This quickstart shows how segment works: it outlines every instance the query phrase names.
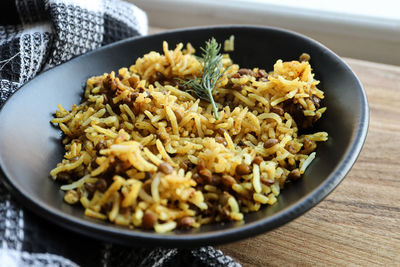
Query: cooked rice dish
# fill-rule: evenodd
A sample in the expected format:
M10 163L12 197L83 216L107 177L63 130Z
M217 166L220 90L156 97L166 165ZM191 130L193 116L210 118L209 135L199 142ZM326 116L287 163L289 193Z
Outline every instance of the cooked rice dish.
M153 51L136 60L135 65L88 79L82 102L68 110L59 105L52 123L57 124L64 134L62 142L66 151L63 159L50 174L56 181L63 183L61 189L65 191L64 199L68 204L81 204L87 216L135 228L153 229L160 234L176 229L195 228L207 223L234 221L242 221L245 213L258 211L262 206L273 205L285 184L290 181L299 179L314 158L317 142L326 141L329 135L325 132L297 135L303 129L310 129L327 109L320 105L325 93L316 87L320 82L314 78L307 54L303 54L298 61L285 62L278 60L270 73L260 68L242 69L231 61L228 55L223 55L222 62L225 72L212 94L218 109L217 120L211 103L197 97L182 81L200 76L203 65L190 44L178 44L174 50L169 50L168 44L163 42L163 54Z

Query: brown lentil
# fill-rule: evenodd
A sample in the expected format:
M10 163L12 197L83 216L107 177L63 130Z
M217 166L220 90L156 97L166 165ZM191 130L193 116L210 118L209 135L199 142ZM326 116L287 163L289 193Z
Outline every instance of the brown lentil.
M213 176L212 174L211 183L212 185L216 186L220 184L221 182L221 176L218 174L214 174Z
M188 166L185 161L182 161L179 165L179 167L185 171L185 173L188 169Z
M240 73L237 72L235 73L230 77L233 78L240 78L241 77Z
M76 172L74 176L74 180L76 180L84 176L85 174L85 170L83 166L81 165L83 167L78 167L76 170Z
M203 179L198 173L194 173L192 177L193 180L196 181L197 184L202 184L204 183Z
M268 77L268 73L263 69L260 69L258 72L258 76L261 78L267 78Z
M179 220L178 224L180 228L185 229L189 228L194 224L195 220L191 217L184 217Z
M269 139L265 142L264 143L264 148L268 149L269 148L270 148L275 145L279 143L278 139L272 138L270 139Z
M105 179L101 178L100 178L96 181L95 186L95 187L98 191L102 192L105 192L107 188L107 183Z
M108 103L108 98L106 94L101 95L103 96L103 103L106 104Z
M273 106L275 107L271 107L271 112L275 113L281 116L285 115L284 114L284 109L282 107L278 106Z
M285 149L290 153L295 154L299 151L298 150L296 146L291 144L287 144L285 147Z
M263 175L260 177L260 178L262 182L266 184L267 185L272 185L276 182L274 180L270 179L269 179Z
M163 162L159 164L158 169L160 171L166 174L171 174L174 170L172 166L170 166L172 165L166 162Z
M221 181L223 185L230 187L232 187L232 185L236 184L236 181L234 177L233 177L229 175L226 174L222 175Z
M206 169L203 169L199 171L199 175L209 183L211 183L212 179L212 172L209 170L205 168Z
M71 175L69 173L65 172L61 172L57 174L57 178L56 179L60 181L66 182L71 179Z
M218 143L223 144L225 147L227 144L227 143L224 137L217 136L216 138L215 136L215 141Z
M107 212L111 211L113 204L112 202L109 202L105 203L103 206L102 204L101 211L104 213L109 213Z
M239 84L233 84L232 87L232 89L239 91L241 91L243 89L243 85ZM231 100L231 102L233 101L234 97L231 93L230 96L233 96Z
M197 168L200 172L200 170L205 169L205 163L203 159L201 158L199 159L198 160Z
M80 157L78 156L72 158L71 157L70 162L74 162L78 161Z
M156 73L156 80L159 81L164 81L165 80L165 76L161 73L162 72L156 71L155 75Z
M119 208L119 212L120 214L124 214L128 212L130 208L128 207L124 207L120 206Z
M114 78L111 78L111 73L110 76L109 76L103 81L103 85L105 89L110 89L114 91L117 87L117 83Z
M95 158L91 161L90 166L92 170L96 169L99 165L97 163Z
M138 92L134 92L131 97L132 97L132 101L135 101L136 99L139 95L139 93Z
M146 193L150 194L151 192L151 186L152 180L146 180L143 185L143 189Z
M222 136L224 136L224 133L227 132L226 130L222 128L218 128L216 131Z
M95 147L96 150L99 150L107 148L107 145L105 141L103 140L102 140L98 142Z
M237 165L236 170L236 174L241 175L245 175L250 173L250 171L251 171L249 166L245 164L242 163L242 164Z
M254 75L254 73L251 69L247 69L244 68L240 69L239 69L238 73L241 75L250 75L250 76Z
M253 161L253 163L259 165L263 162L263 158L260 156L256 156Z
M91 195L96 191L96 187L95 184L91 183L86 183L85 182L84 187L89 194L90 195Z
M149 229L153 228L156 222L157 222L157 218L155 214L152 212L147 212L143 215L142 222L142 227L145 228Z
M289 173L288 177L289 179L296 180L300 178L301 176L300 172L298 168L297 168L293 170Z

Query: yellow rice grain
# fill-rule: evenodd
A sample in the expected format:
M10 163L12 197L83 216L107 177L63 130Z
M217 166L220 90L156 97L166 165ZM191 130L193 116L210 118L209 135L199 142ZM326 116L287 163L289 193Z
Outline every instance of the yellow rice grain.
M261 193L262 189L261 187L260 174L259 165L255 164L253 164L253 187L256 193Z
M269 199L268 197L262 194L258 193L254 193L253 195L253 199L258 202L262 204L267 204Z
M90 209L86 208L85 211L85 215L89 217L95 218L97 219L106 220L107 218L104 214L94 211Z
M171 231L176 228L177 224L175 221L171 221L166 223L160 224L158 224L158 223L154 225L154 228L157 233L163 233Z

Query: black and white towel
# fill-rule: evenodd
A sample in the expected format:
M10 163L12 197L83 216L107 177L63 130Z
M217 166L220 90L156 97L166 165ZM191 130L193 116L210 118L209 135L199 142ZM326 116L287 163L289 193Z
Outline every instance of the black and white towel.
M134 5L118 0L0 0L0 106L22 85L44 70L51 68L74 57L112 42L129 37L147 34L147 15ZM176 249L129 247L100 242L65 230L38 217L20 206L0 182L0 266L241 266L236 262L210 246L189 250Z

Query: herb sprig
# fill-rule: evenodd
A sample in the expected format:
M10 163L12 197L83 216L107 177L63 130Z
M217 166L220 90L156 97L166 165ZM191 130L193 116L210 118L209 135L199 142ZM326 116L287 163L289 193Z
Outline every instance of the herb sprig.
M213 90L219 85L222 80L221 78L227 70L222 71L223 67L222 60L222 56L220 53L221 45L216 42L215 37L205 43L205 48L202 47L200 48L203 52L201 60L204 69L200 70L201 77L197 77L186 81L182 85L190 88L187 90L194 92L198 97L211 103L213 108L214 117L218 120L218 109L212 95Z

